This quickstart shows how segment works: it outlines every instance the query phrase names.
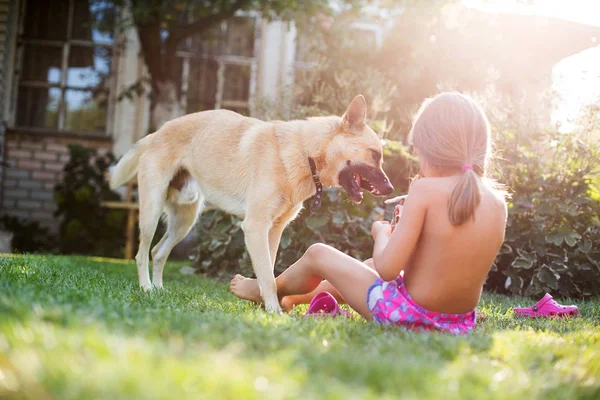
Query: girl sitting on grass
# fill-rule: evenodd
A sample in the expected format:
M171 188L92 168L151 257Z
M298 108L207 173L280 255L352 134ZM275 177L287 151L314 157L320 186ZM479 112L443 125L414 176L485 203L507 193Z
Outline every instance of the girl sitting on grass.
M424 102L419 111L410 134L410 139L419 159L421 179L414 181L405 200L401 217L393 232L388 222L378 221L371 226L374 243L373 258L363 263L326 244L313 244L301 258L276 279L278 294L284 308L290 310L295 304L308 303L319 292L328 291L340 301L344 301L365 318L381 324L445 331L458 334L469 332L476 324L475 308L479 301L485 279L503 242L507 215L504 193L485 177L491 147L489 122L480 108L470 97L457 93L442 93ZM261 302L257 281L237 275L231 282L230 289L238 298Z

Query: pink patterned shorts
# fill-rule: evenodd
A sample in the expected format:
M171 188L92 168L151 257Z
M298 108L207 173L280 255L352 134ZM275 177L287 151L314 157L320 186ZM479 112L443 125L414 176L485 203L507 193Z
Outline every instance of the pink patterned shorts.
M408 293L401 275L393 281L385 281L378 277L369 289L367 295L367 304L372 313L374 321L379 324L404 326L411 329L432 331L431 330L443 331L454 334L464 334L470 332L476 324L476 314L474 310L463 314L449 314L434 312L425 309L414 301Z

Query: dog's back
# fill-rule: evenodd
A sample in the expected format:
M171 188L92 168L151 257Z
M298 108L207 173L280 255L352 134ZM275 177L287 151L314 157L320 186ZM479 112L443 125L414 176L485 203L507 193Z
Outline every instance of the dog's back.
M276 185L279 172L274 170L274 160L278 159L276 140L273 127L282 122L267 122L243 116L228 110L212 110L195 113L180 117L166 123L156 132L140 140L119 162L111 175L111 187L116 187L133 178L137 172L148 177L156 185L171 181L182 170L189 171L191 179L187 189L200 190L203 199L233 214L244 216L248 188L258 183L257 172L271 177L271 181ZM181 195L174 193L169 185L169 193L164 194L167 200L177 202Z
M115 188L127 182L137 174L141 157L153 158L155 163L162 161L172 165L179 165L187 158L193 157L216 156L222 160L229 158L220 151L224 146L230 150L235 150L245 132L251 127L265 122L253 118L249 118L228 110L209 110L186 115L167 122L155 132L139 140L129 152L125 154L111 173L110 186Z

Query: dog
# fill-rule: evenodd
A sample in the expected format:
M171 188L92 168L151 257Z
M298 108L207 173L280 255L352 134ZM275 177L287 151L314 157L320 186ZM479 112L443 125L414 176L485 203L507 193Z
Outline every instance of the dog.
M270 312L281 312L274 276L274 265L283 229L299 214L304 201L314 196L312 208L317 208L323 195L322 186L342 187L353 202L362 202L364 189L377 196L390 195L394 189L382 168L382 145L377 135L366 123L366 100L361 94L353 99L343 116L316 117L305 120L267 122L243 116L228 110L210 110L186 115L167 122L160 129L137 142L131 150L122 157L111 174L110 187L115 188L138 176L140 244L136 257L139 282L141 289L162 288L163 267L173 247L185 237L195 223L207 202L225 211L241 217L245 241L259 285L266 310ZM162 213L166 214L167 232L152 250L153 271L152 284L149 275L149 248Z

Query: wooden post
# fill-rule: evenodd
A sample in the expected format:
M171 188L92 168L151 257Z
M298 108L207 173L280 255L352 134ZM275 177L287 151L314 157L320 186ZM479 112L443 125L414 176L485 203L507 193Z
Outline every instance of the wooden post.
M136 214L137 214L136 210L132 208L128 208L127 215L126 241L125 252L125 259L132 259L133 255L135 238L135 230ZM131 202L133 187L133 183L130 181L127 185L125 200L126 204Z

